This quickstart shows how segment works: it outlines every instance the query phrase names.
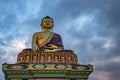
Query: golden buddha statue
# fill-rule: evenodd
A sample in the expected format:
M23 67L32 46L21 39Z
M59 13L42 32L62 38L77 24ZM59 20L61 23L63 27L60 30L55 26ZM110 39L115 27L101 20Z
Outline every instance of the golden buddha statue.
M54 25L53 23L53 19L48 16L47 16L43 18L41 22L41 26L43 30L42 32L38 32L34 33L32 40L32 50L35 51L41 51L52 52L60 50L64 49L63 48L62 40L60 35L55 33L51 31Z
M36 63L34 62L41 63L68 63L72 64L77 63L77 55L75 54L74 53L72 50L65 50L62 42L61 36L59 34L52 32L53 26L54 26L53 21L53 19L48 16L47 16L43 18L40 25L42 26L40 27L44 30L41 32L36 32L33 34L32 43L32 50L31 48L23 49L21 53L19 53L17 61L19 63L30 63L28 62L32 63ZM75 58L75 61L72 60Z

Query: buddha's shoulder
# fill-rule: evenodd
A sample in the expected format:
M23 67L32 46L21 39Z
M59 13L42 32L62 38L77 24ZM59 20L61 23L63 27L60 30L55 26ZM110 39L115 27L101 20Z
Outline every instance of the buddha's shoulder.
M41 34L41 35L45 33L43 32L36 32L32 35L36 36ZM60 36L60 34L54 32L50 32L55 36Z
M56 36L59 36L60 38L60 34L54 32L52 33Z
M43 33L41 32L35 32L33 35L35 36Z

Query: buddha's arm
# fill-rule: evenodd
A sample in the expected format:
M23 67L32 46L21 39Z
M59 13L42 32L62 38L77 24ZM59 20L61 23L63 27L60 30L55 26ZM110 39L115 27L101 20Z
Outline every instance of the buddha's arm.
M51 50L59 50L64 49L64 48L61 37L59 34L54 34L57 36L54 38L55 42L54 40L55 43L47 45L47 46L44 47Z
M57 45L59 48L60 49L64 49L63 42L62 44L62 39L60 35L58 35Z
M35 32L32 38L32 50L35 51L39 48L38 47L36 43L37 32L36 34Z
M55 44L50 44L46 46L43 46L46 48L45 51L52 52L62 50L64 49L64 47L62 43L62 39L61 39L60 35L57 34L55 40Z

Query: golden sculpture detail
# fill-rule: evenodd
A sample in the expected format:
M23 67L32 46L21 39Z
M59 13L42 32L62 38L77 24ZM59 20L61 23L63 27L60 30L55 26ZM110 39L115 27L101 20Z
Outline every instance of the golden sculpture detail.
M77 63L77 54L76 56L72 50L65 50L62 42L61 36L59 34L52 32L52 31L54 24L53 19L48 16L47 16L43 18L40 25L41 25L41 28L44 29L40 32L36 32L33 34L32 43L32 50L28 48L29 49L24 49L18 56L18 63L21 63L26 62L26 63L30 62L45 63L69 63L74 64L72 63Z
M64 49L63 48L62 40L61 39L60 35L50 31L52 30L52 29L54 25L53 24L53 19L48 16L46 16L46 17L42 19L41 26L43 30L43 32L38 32L34 33L32 41L32 50L34 51L38 51L36 50L41 51L53 52L56 51Z

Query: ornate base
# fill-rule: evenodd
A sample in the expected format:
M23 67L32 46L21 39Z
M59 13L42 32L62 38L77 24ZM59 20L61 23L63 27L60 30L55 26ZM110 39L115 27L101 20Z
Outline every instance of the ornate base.
M58 79L65 80L65 79L72 80L83 80L87 79L90 74L93 70L93 66L91 65L85 65L73 64L75 65L69 64L3 64L3 71L5 74L5 76L6 80L8 79L11 80L21 80L19 79L26 80L42 80L40 79L46 80L44 79L49 80L53 79L56 80L60 80Z
M49 52L37 51L23 50L22 52L18 54L17 63L54 63L61 64L59 63L73 64L77 64L78 63L77 56L77 55L72 52L74 51L68 50L64 50L53 52Z
M25 50L18 54L17 63L15 64L3 64L2 69L5 75L5 79L8 80L87 80L90 74L93 70L93 66L91 65L82 65L78 64L77 55L75 55L73 51L69 50L64 50L53 52L47 52L37 51L33 51L29 49L25 49Z

